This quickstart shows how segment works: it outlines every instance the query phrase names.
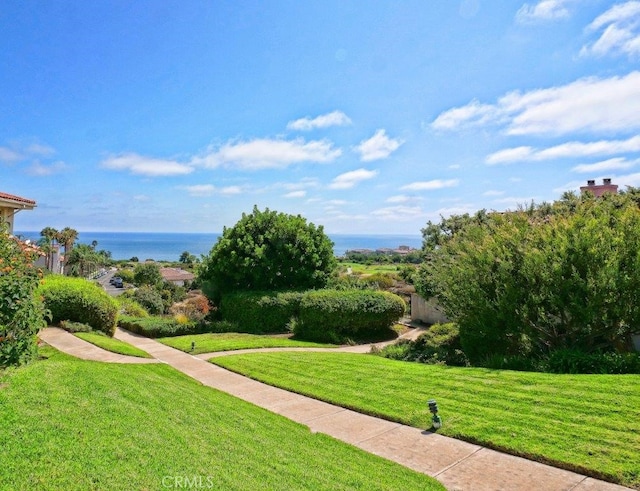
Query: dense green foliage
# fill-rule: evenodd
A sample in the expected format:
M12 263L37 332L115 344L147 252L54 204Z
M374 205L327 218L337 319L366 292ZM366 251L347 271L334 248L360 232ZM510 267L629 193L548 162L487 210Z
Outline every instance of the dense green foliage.
M224 296L220 304L220 312L223 319L236 324L240 332L255 333L279 333L286 332L290 321L298 315L299 304L303 294L298 292L236 292Z
M135 266L133 274L135 285L148 285L152 286L160 283L163 279L158 264L151 262L146 262L144 263L140 263Z
M414 341L402 339L395 343L387 346L376 353L387 358L406 361L413 361L432 364L445 364L451 366L467 366L467 360L462 350L458 326L454 323L434 324L427 331L423 333Z
M78 244L66 254L65 271L68 275L80 277L87 277L101 268L111 263L110 252L102 250L98 251L92 246L85 244Z
M50 311L52 324L68 320L87 324L96 330L101 331L110 336L115 333L118 310L117 303L99 286L85 279L66 277L58 275L49 275L42 283L38 290L43 299L45 307Z
M161 293L153 286L145 285L138 288L131 294L131 298L138 304L144 308L149 314L158 315L163 313L165 307Z
M45 348L49 358L0 375L0 448L3 454L0 469L0 488L8 490L64 490L68 491L111 490L213 489L226 491L247 490L311 490L315 491L378 490L443 490L434 479L360 450L321 433L310 433L307 427L205 386L163 364L133 365L99 363L73 359Z
M640 440L640 375L564 375L430 365L395 361L376 356L326 352L318 353L281 352L244 354L211 359L213 363L267 383L362 412L421 428L430 428L431 418L426 402L430 399L437 399L443 424L438 433L476 443L640 489L640 461L638 457Z
M462 345L467 356L475 363L492 356L513 356L540 357L559 349L572 348L583 352L614 351L623 352L631 350L631 335L640 327L640 214L637 192L631 191L618 195L606 195L598 200L587 194L579 198L570 194L552 205L545 204L505 214L479 212L475 216L451 217L437 226L431 223L424 231L427 259L415 287L424 296L436 295L448 316L459 324Z
M372 337L391 330L394 323L404 314L406 306L403 300L396 295L387 292L360 290L320 290L306 292L300 302L299 314L293 330L297 338L322 342L341 343L351 340Z
M323 287L334 270L336 262L333 253L333 244L324 232L323 227L308 223L303 217L284 214L268 210L260 211L255 206L251 214L243 214L241 219L231 228L225 228L222 235L198 269L198 276L204 291L216 305L225 294L240 291L266 291L299 290Z
M36 297L35 292L39 283L39 273L33 266L34 257L21 247L20 243L7 234L4 224L0 221L0 366L16 365L27 362L34 357L37 351L36 336L39 329L45 325L42 305Z
M118 321L119 326L129 331L152 338L208 332L206 324L194 322L180 322L172 317L161 317L157 316L143 317L139 317L121 316Z

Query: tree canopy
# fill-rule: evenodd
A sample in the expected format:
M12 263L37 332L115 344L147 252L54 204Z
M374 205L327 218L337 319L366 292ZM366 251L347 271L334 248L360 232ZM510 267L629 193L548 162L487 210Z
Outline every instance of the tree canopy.
M243 214L241 219L231 228L225 228L221 236L199 268L199 277L203 285L203 289L212 300L217 303L223 294L236 291L265 290L286 290L319 288L324 286L335 268L336 262L333 252L333 243L324 232L323 227L309 223L302 217L267 210L261 211L255 206L251 214Z
M425 259L416 282L417 291L426 297L436 295L449 317L459 323L461 340L466 354L472 359L496 355L524 355L548 352L563 348L576 348L586 352L601 350L631 350L631 334L640 330L640 212L636 189L624 193L602 197L567 195L553 204L531 205L510 213L487 213L483 211L473 216L466 215L443 220L439 226L431 223L423 230Z

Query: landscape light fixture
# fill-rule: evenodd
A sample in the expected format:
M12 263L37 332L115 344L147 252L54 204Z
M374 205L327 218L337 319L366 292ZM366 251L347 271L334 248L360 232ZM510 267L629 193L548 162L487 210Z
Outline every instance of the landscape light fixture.
M195 341L192 341L191 344L191 351L193 352L195 349Z
M435 399L432 399L428 401L429 411L433 414L432 421L432 427L435 429L439 429L442 425L442 420L438 415L438 408L437 403Z

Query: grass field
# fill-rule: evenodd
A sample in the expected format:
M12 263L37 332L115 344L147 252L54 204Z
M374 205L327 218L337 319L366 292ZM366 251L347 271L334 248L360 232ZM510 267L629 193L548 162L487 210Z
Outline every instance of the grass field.
M255 406L204 386L163 364L143 365L108 364L74 359L45 347L42 351L50 358L16 369L0 371L0 447L2 451L0 470L0 489L16 490L77 490L210 489L233 490L305 489L314 490L391 489L444 490L435 480L321 434L313 434L305 427Z
M280 336L258 335L239 333L211 333L207 334L190 335L160 338L157 341L185 352L196 354L223 351L257 348L288 347L313 347L328 348L337 347L333 345L294 340ZM195 342L195 350L191 350L192 342Z
M349 262L340 262L338 267L340 272L346 272L349 267L351 269L352 274L361 275L381 274L388 273L398 273L401 264L369 264L371 265Z
M391 360L371 355L358 355L339 353L301 353L289 352L237 355L213 359L216 364L267 383L362 412L422 428L429 428L431 415L425 402L432 398L437 400L444 423L439 433L473 442L640 489L640 375L562 375L437 366Z
M127 343L111 337L99 332L76 332L74 335L105 350L116 353L125 355L146 358L152 358L149 354Z

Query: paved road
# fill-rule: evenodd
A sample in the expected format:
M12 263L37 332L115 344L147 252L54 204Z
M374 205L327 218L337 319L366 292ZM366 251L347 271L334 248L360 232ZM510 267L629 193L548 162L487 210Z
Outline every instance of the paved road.
M96 280L99 285L103 287L108 294L112 296L118 296L125 292L125 288L117 288L109 283L110 279L115 275L116 270L112 269L107 272L107 274L101 277Z

